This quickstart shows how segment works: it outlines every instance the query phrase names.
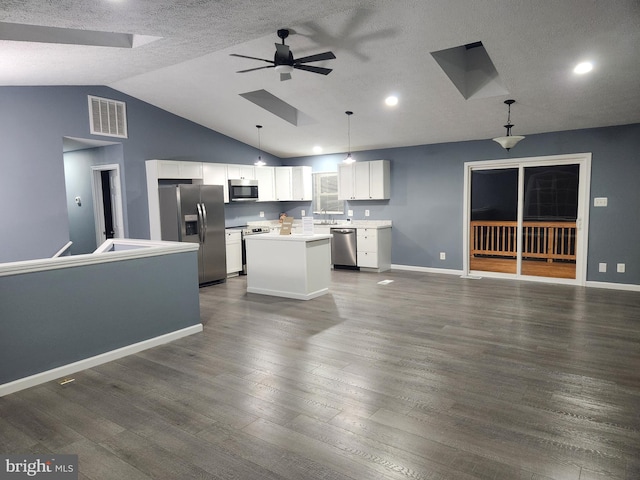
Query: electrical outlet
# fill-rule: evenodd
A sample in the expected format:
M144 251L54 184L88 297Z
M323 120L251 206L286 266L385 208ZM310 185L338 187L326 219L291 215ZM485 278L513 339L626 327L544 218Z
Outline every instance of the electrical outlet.
M625 264L623 263L618 263L617 266L617 273L625 273Z
M369 217L370 216L370 212L367 208L365 211L365 217Z
M301 210L301 215L302 217L306 216L306 212L305 210Z
M607 269L607 264L605 263L599 263L598 266L598 271L601 273L606 273Z
M259 213L259 217L264 218L265 214L264 216L264 211L260 211Z
M606 197L597 197L595 198L594 199L594 207L607 207L608 202L608 198Z
M446 260L446 252L440 252L440 260Z
M354 215L353 210L349 209L351 210L348 210L348 215L349 217L353 217Z

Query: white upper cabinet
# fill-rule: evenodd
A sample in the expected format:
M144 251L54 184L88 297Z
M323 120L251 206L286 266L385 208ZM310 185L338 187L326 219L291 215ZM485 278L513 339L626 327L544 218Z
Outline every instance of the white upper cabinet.
M227 179L241 179L256 180L255 166L249 165L227 164Z
M340 200L381 200L390 198L390 162L387 160L376 160L368 162L356 162L352 164L340 164L338 167L338 195Z
M309 166L297 166L295 167L275 167L276 200L281 201L312 201L312 168Z
M158 178L163 179L202 179L202 163L198 162L191 162L167 160L157 160L157 166Z
M258 201L276 201L275 176L275 167L269 166L260 166L255 169L256 178L258 181L258 194L259 196Z
M297 166L292 168L292 199L298 201L312 201L312 167L308 166Z
M214 163L203 163L202 167L203 171L202 174L203 184L208 185L222 185L224 194L224 202L229 203L229 195L227 177L227 165Z
M275 179L276 201L285 201L292 200L292 167L275 167Z

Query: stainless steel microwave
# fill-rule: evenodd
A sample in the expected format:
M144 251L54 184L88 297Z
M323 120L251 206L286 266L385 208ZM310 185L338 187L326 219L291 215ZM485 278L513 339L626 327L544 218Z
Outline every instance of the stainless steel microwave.
M233 202L244 201L258 201L258 180L238 179L228 179L229 191L229 200Z

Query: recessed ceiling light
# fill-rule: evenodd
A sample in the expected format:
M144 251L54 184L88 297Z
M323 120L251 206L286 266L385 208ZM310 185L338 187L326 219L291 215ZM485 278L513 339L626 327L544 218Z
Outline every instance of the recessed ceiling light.
M313 152L316 154L318 154L322 153L323 149L321 146L314 146L313 148Z
M386 105L390 106L394 106L398 104L398 97L393 95L389 96L385 99L385 101Z
M584 74L590 72L593 68L593 64L590 62L582 62L577 65L576 66L573 71L577 74Z

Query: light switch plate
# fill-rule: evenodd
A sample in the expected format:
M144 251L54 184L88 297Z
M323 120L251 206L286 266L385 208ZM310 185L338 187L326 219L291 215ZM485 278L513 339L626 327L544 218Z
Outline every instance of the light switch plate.
M306 212L305 210L301 210L301 215L302 217L306 216Z
M370 212L367 208L365 211L365 217L369 217L370 213Z
M608 202L608 198L606 197L595 197L594 200L594 207L607 207Z
M617 266L617 273L625 273L626 268L624 263L618 263Z
M440 252L440 260L446 260L446 253L444 252Z
M598 266L598 271L601 273L606 273L607 269L607 264L605 263L599 263Z
M259 214L260 217L263 218L264 218L265 214L264 216L264 211L260 211Z
M349 217L353 217L354 213L353 215L353 210L349 209L348 211L348 215Z

